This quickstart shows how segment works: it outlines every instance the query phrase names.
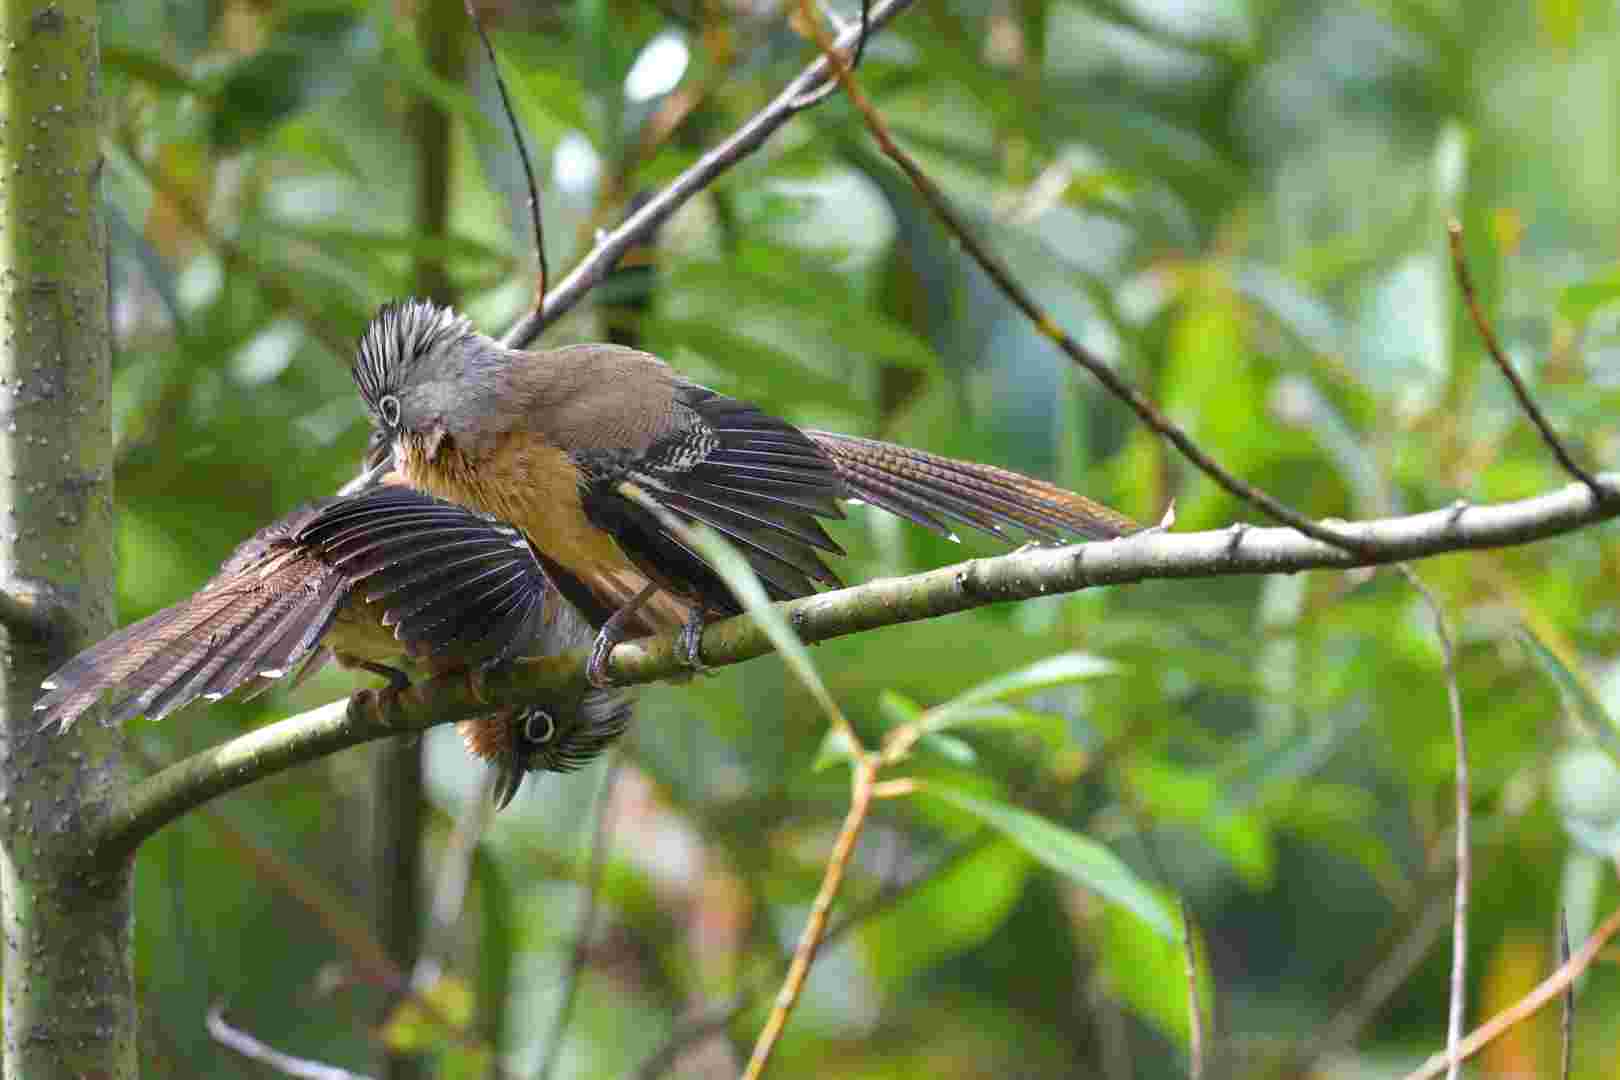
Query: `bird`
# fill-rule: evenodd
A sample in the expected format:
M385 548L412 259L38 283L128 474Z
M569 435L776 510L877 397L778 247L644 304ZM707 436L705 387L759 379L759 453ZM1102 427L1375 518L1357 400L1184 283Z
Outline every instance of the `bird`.
M409 299L383 304L359 337L351 372L372 424L372 469L395 469L404 484L492 515L524 532L556 587L598 631L586 669L591 684L606 687L610 651L626 635L680 629L687 662L701 670L701 633L708 618L742 611L719 575L667 522L707 524L740 549L772 600L792 599L841 584L822 556L845 554L821 523L844 516L839 502L858 499L954 539L953 522L1009 540L1009 528L1044 542L1117 538L1140 528L1130 518L1088 498L1008 469L961 461L879 440L798 427L754 405L697 384L649 353L617 345L589 344L530 351L505 348L452 309L427 300Z
M97 700L110 696L113 723L143 714L156 721L198 699L254 696L291 673L297 683L333 657L341 665L382 675L396 691L410 684L401 664L434 675L465 671L470 678L521 655L548 655L586 645L595 632L557 593L526 540L511 526L397 483L386 483L355 494L317 500L268 525L239 545L211 580L191 597L109 636L72 658L46 680L34 710L63 731ZM495 767L493 794L498 809L506 807L530 771L571 771L591 761L627 729L634 702L626 691L580 688L552 693L544 700L463 720L457 726L469 751Z

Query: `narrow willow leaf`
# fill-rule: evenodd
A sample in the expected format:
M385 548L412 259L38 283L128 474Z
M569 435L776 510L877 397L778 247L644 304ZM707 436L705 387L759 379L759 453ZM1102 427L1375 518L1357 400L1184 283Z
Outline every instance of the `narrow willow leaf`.
M977 817L999 831L1039 861L1097 895L1131 912L1164 938L1175 941L1180 932L1177 922L1150 887L1141 881L1122 861L1100 844L1035 815L1003 803L974 797L955 789L932 784L925 789L945 801Z
M1611 756L1620 761L1620 728L1612 715L1568 666L1527 626L1521 626L1521 636L1540 666L1558 688L1561 696L1591 737L1595 738Z
M1115 673L1119 669L1111 661L1086 653L1070 652L1039 661L1022 669L998 676L929 711L924 722L926 731L934 732L967 723L983 715L979 707L1009 698L1022 696L1042 690Z

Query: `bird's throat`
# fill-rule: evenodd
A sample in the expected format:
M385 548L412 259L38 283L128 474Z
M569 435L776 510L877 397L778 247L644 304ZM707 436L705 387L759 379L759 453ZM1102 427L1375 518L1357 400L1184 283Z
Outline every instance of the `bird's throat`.
M560 568L577 579L611 612L635 596L647 581L609 533L588 521L581 499L577 467L563 450L535 437L510 434L496 441L493 451L475 463L452 445L444 445L430 460L421 445L402 441L396 456L403 475L412 486L445 499L486 512L522 530L537 549ZM655 631L681 627L686 608L671 598L658 598L667 602L649 604L642 619Z

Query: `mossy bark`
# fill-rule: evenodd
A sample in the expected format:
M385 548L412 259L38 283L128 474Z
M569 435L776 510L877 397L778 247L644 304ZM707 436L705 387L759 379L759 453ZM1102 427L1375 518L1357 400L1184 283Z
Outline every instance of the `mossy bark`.
M128 793L117 732L87 719L65 734L38 731L32 708L41 680L83 642L113 626L113 548L106 258L99 197L97 8L93 0L5 1L0 42L0 489L0 589L4 590L0 760L0 899L3 903L4 1077L135 1077L136 1030L131 941L131 861L126 857L96 859L87 831Z

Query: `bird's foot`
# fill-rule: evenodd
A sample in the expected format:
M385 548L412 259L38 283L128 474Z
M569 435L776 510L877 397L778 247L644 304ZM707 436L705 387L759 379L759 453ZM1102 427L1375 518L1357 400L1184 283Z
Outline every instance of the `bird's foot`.
M618 636L609 632L609 628L605 627L598 634L593 642L585 673L588 682L597 689L605 689L614 685L606 669L612 653L619 642Z
M358 706L364 712L368 712L373 721L386 727L396 727L401 710L401 698L411 687L410 679L401 670L381 664L362 660L352 659L347 662L349 666L359 668L388 679L388 685L380 688L361 690L350 698L350 710Z
M680 641L682 660L691 671L699 675L711 675L714 670L702 661L702 639L706 624L704 612L700 609L695 609L683 625Z

